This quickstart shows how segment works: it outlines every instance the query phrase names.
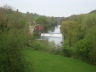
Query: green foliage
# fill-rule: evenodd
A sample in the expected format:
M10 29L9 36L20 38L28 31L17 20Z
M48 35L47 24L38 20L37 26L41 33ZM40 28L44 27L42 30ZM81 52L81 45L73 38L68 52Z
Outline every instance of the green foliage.
M55 49L56 48L54 43L50 42L49 42L46 40L36 40L32 41L31 47L35 50L48 52L53 52Z
M76 47L75 46L76 50L76 51L79 55L80 54L81 57L82 55L83 59L87 59L89 61L94 64L96 64L96 47L95 46L96 40L95 36L96 38L96 28L95 27L91 27L93 28L89 30L84 39L80 41L75 45Z
M25 60L24 61L21 51L23 47L24 49L24 45L25 46L27 42L26 27L26 22L24 18L21 13L13 11L13 10L2 8L0 8L0 72L24 72L25 70L26 63ZM27 70L27 67L26 68Z
M17 72L18 71L19 72L23 71L21 72L25 72L23 70L23 66L20 52L20 48L22 47L21 43L22 44L20 37L18 37L18 35L11 33L13 34L6 33L8 34L2 34L0 37L0 52L1 50L0 55L2 57L0 61L0 67L1 67L0 71L7 72L12 72L16 71Z
M79 29L79 24L77 22L73 21L66 21L62 23L61 30L64 36L65 40L69 41L67 43L70 45L68 46L72 46L74 42L75 43L79 38L78 37L79 33L78 35Z
M48 17L44 16L38 16L35 21L36 21L36 23L43 26L44 28L43 32L46 32L54 26L56 25L56 21L55 18Z
M91 63L96 64L96 48L95 46L96 40L95 36L96 38L96 14L94 13L90 13L90 14L75 16L71 17L67 20L62 22L61 30L63 34L64 38L65 41L63 47L64 45L63 49L64 47L64 53L65 55L78 58L83 59L90 62Z

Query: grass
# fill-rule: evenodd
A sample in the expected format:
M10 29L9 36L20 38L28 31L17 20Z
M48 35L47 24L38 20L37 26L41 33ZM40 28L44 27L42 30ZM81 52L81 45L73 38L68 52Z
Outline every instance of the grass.
M79 60L75 60L75 59L68 58L61 56L53 55L48 53L37 51L25 49L23 52L24 56L28 63L32 64L32 67L30 64L30 69L32 69L32 71L30 72L96 72L96 66L90 65Z

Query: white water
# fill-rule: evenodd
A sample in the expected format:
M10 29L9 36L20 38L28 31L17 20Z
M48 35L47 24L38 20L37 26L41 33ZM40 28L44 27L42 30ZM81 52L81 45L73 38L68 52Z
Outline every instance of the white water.
M51 31L50 31L47 33L41 33L41 39L44 40L52 41L58 46L60 46L62 41L62 35L60 31L60 25L56 26L53 32Z
M55 34L57 33L42 33L41 36L52 37L62 37L62 34L57 34L59 33Z

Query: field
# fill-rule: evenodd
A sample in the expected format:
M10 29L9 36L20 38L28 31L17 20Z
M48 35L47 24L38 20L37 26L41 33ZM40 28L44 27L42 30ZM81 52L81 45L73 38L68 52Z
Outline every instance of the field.
M26 60L30 65L31 63L30 68L32 71L30 72L96 72L96 66L91 65L86 63L79 60L71 59L72 58L67 58L62 56L54 55L48 53L37 51L35 51L30 49L27 49L23 50L23 53Z

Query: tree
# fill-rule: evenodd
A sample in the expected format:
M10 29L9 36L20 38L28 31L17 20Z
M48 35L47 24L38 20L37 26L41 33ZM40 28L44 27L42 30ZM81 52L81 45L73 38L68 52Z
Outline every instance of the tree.
M11 11L8 10L10 9L0 8L1 9L0 12L0 72L24 72L25 70L25 65L26 63L22 56L22 55L21 51L24 46L26 45L27 41L26 29L26 25L25 25L26 23L22 15L20 15L22 14L14 11L9 10Z

